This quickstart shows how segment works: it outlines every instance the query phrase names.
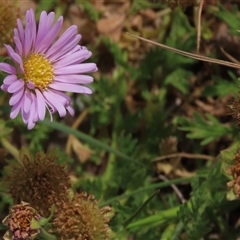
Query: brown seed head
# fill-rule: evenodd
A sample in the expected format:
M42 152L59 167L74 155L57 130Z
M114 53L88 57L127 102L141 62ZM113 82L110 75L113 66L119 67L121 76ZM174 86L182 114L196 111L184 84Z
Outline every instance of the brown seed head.
M229 106L231 110L229 114L230 115L236 120L238 126L240 126L240 96L237 96L234 100L233 98L231 105L229 105Z
M61 206L62 202L66 201L68 198L68 189L70 186L69 177L65 170L65 167L60 165L55 162L59 158L53 154L45 154L40 152L36 154L35 158L31 157L27 150L23 149L20 153L20 161L23 165L10 162L10 164L7 168L8 176L6 176L4 180L15 203L22 201L28 202L31 206L35 208L43 217L47 217L50 213L51 207L54 203L56 207Z
M232 188L234 193L238 199L239 197L240 199L240 149L235 155L233 159L235 164L231 167L230 168L228 172L230 176L231 174L233 178L234 179L227 183L228 188Z
M0 8L0 48L3 47L4 44L11 44L13 41L13 36L12 38L13 32L13 30L16 26L16 22L18 17L19 19L19 9L15 4L8 1L1 1Z
M33 221L37 222L41 217L34 208L30 207L31 206L27 203L23 202L20 204L16 205L11 208L10 213L3 221L3 224L7 225L9 228L8 232L4 235L6 236L4 238L5 240L7 235L10 239L19 240L27 240L34 239L40 232L40 227L36 229L36 225ZM31 226L35 226L34 228Z
M113 215L111 207L105 207L99 210L99 202L95 200L93 195L89 195L85 192L79 193L81 194L76 194L72 200L64 203L63 207L57 210L54 217L53 221L54 233L58 236L60 240L72 239L77 240L106 240L110 238L111 232L108 223Z

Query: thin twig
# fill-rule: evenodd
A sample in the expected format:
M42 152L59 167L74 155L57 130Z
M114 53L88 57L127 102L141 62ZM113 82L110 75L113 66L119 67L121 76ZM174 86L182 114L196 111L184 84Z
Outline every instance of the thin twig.
M155 162L160 161L167 159L176 157L187 158L199 159L212 160L216 160L216 158L214 157L202 154L194 154L182 152L178 153L175 153L167 155L157 157L152 159L151 162Z
M163 44L152 41L142 37L140 37L136 35L132 34L128 32L127 34L138 39L152 44L156 46L158 46L166 50L168 50L174 52L183 56L189 57L198 60L213 63L222 65L230 67L239 69L240 68L240 64L233 63L228 61L221 60L208 57L203 56L198 54L195 54L187 52L174 48L168 46Z
M171 184L170 186L171 186L180 200L182 204L187 201L185 199L181 192L175 184ZM168 178L161 174L158 174L158 177L162 180L166 182L170 181L169 180Z
M198 9L197 25L197 53L199 53L200 46L201 36L201 17L204 1L205 0L200 0L200 3Z
M225 51L221 46L220 49L225 56L230 60L233 62L240 64L240 62L232 56Z

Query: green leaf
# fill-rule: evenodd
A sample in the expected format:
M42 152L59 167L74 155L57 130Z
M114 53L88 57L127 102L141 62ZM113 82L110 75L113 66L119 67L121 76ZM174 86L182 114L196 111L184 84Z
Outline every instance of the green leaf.
M29 148L27 148L23 146L19 152L19 160L21 161L19 161L23 166L22 162L26 155L28 157L26 158L33 160L33 158L28 149Z
M89 15L90 19L96 22L99 20L99 15L95 8L94 8L93 4L87 1L77 0L77 4L78 3L80 7L83 7L83 10Z
M213 116L209 114L206 114L207 120L203 119L199 113L194 113L194 115L195 121L192 121L186 118L179 118L178 121L180 126L179 128L180 130L189 132L186 136L190 139L202 139L201 144L201 145L205 145L226 135L232 133L234 128L230 126L224 126Z
M211 13L216 16L220 19L222 20L231 28L232 32L233 33L237 34L237 30L239 30L240 28L240 24L239 13L237 5L233 5L231 8L231 11L227 10L223 5L219 3L219 8L216 10L212 10Z
M38 16L39 17L41 12L44 11L48 11L52 9L53 9L57 2L57 0L53 0L49 1L42 0L38 2L37 6L36 15L38 20Z
M238 149L239 151L239 146L240 142L238 141L237 141L233 143L229 148L225 149L220 152L221 156L221 169L223 174L230 179L232 179L233 178L229 175L228 171L231 166L234 165L234 156L236 153Z
M167 222L171 222L172 220L176 219L178 210L179 210L179 206L173 208L166 210L165 210L153 215L134 222L129 224L127 227L128 229L138 227L148 227L146 228L157 226L163 224Z
M231 188L227 191L227 195L226 196L229 201L237 200L238 198L235 193L234 194L233 188Z
M8 136L12 131L13 130L12 128L7 126L7 123L3 120L0 119L0 138Z
M166 78L164 83L168 85L169 84L173 86L183 93L185 95L189 93L189 86L190 88L189 81L190 77L193 75L192 72L186 70L181 68L177 68L177 69L169 74Z
M36 219L32 218L31 223L30 221L30 225L31 229L40 229L41 225L39 223Z
M224 97L237 92L239 90L238 86L239 82L236 76L232 75L234 74L230 72L228 72L229 75L232 79L232 81L228 81L218 76L212 76L212 84L206 86L203 92L202 91L203 96L210 97Z
M52 204L51 211L51 212L48 218L42 218L37 222L41 225L39 226L44 226L51 221L52 218L55 210L55 206L53 205Z
M142 205L132 216L123 223L123 227L126 228L139 213L158 193L159 195L160 190L158 190L150 196Z

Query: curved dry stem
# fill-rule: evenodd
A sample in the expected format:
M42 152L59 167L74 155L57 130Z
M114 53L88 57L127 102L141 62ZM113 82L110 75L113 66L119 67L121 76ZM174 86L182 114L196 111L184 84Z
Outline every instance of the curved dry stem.
M190 57L190 58L202 61L213 63L230 67L239 69L240 68L240 64L230 62L222 60L211 58L200 55L187 52L174 48L168 46L163 44L152 41L142 37L140 37L136 35L130 33L126 33L129 35L138 39L152 44L160 47L166 50L168 50L174 52L183 56Z

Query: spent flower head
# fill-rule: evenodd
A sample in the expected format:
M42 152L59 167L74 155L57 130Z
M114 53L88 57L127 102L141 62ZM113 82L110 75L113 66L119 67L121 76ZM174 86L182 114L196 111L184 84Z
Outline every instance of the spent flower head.
M70 92L86 94L90 94L93 92L88 88L80 84L92 83L93 77L84 74L97 71L96 63L82 63L93 54L84 47L77 44L81 38L76 25L69 27L55 42L55 40L61 29L63 21L62 15L54 24L55 13L51 11L48 15L44 10L40 15L39 24L37 25L35 20L34 11L31 9L26 12L26 24L25 29L21 20L17 19L17 28L14 29L14 41L16 46L15 50L9 45L5 45L9 56L14 64L0 63L0 70L8 74L1 87L2 90L12 94L9 103L12 107L10 115L10 119L14 119L20 112L24 123L31 129L35 126L36 122L43 120L46 114L46 109L48 110L52 121L52 113L58 112L60 117L64 117L69 112L72 116L75 112L71 106L71 98L64 92Z
M11 208L9 215L2 221L4 225L8 225L9 229L5 234L3 237L4 240L27 240L34 239L40 232L40 225L36 222L41 219L41 217L34 208L32 208L29 204L25 202L21 202L21 204L15 205Z
M238 92L238 95L233 99L232 100L230 105L229 106L231 110L229 114L229 115L233 115L231 116L236 120L237 126L240 126L240 96Z
M16 27L16 20L19 16L19 10L16 5L8 1L6 1L2 0L0 6L0 48L3 47L4 43L11 43L13 42L12 35L12 29Z
M29 203L33 207L44 217L49 216L53 203L56 207L61 206L62 202L67 200L69 191L68 189L70 186L69 177L65 170L65 167L56 163L56 161L58 158L55 154L51 153L45 154L41 152L37 153L35 157L31 156L27 149L23 148L20 152L20 158L19 162L9 161L9 165L5 168L7 175L3 180L4 185L5 184L6 188L9 192L15 203L19 203L20 201L24 201Z
M109 206L99 209L99 202L95 200L93 195L89 195L85 192L75 195L71 201L67 201L63 204L62 208L58 208L53 218L53 230L60 240L72 239L79 240L108 240L112 233L108 225L108 223L113 215L113 211Z
M240 151L239 149L235 155L234 154L233 162L232 166L230 166L227 173L231 176L232 180L227 183L228 188L231 189L234 195L234 199L239 199L240 197Z

